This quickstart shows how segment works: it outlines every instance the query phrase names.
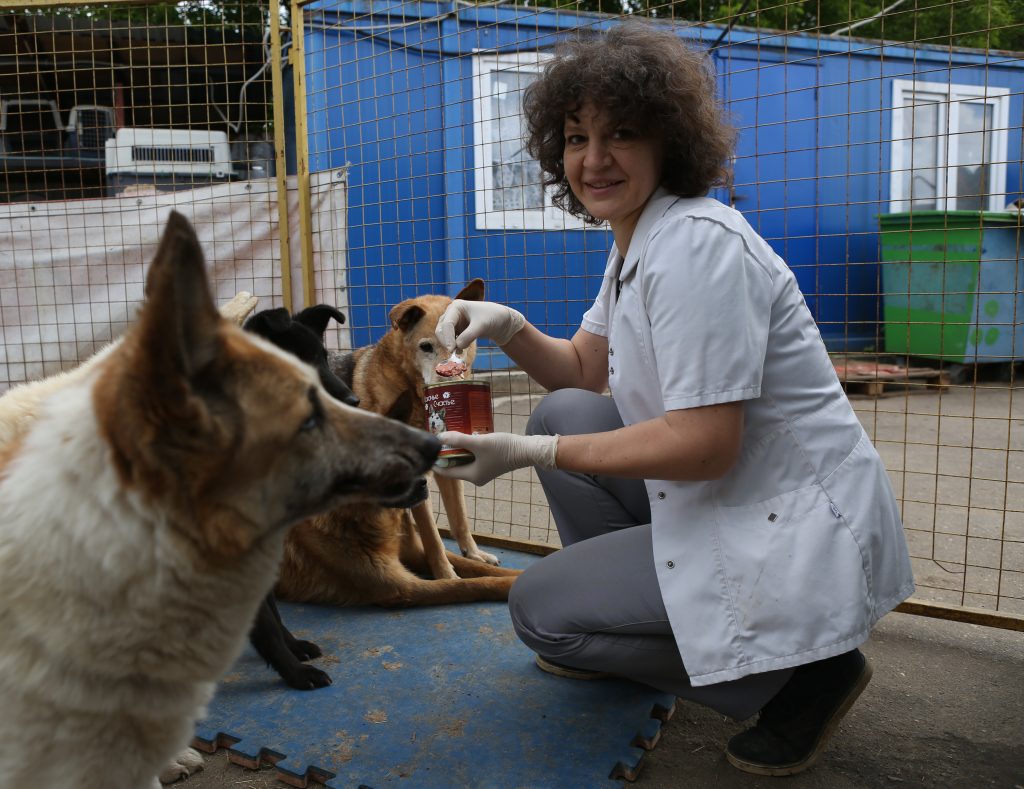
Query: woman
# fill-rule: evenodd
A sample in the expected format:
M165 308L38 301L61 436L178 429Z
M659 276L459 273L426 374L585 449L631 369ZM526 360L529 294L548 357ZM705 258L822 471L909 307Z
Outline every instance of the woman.
M600 292L571 341L547 337L511 308L488 302L454 302L438 323L437 335L449 349L486 336L551 393L532 413L527 436L441 434L442 442L471 449L475 462L436 472L482 484L516 467L536 466L564 547L527 570L513 588L509 609L517 632L545 671L584 679L613 675L634 679L741 719L759 712L757 724L729 740L727 756L736 767L759 774L788 775L808 768L869 679L872 669L858 649L877 620L913 592L913 582L898 510L883 465L848 403L792 272L737 212L703 195L724 180L734 134L722 117L706 60L666 30L628 23L602 36L566 44L527 92L524 104L531 148L563 208L593 223L608 222L615 239Z

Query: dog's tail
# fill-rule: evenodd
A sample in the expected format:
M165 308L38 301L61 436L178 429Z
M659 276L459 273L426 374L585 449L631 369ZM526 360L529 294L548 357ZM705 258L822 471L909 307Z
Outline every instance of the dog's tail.
M237 325L241 326L249 314L254 310L258 303L259 298L246 291L240 291L229 301L222 305L219 309L222 316L226 319L232 321Z

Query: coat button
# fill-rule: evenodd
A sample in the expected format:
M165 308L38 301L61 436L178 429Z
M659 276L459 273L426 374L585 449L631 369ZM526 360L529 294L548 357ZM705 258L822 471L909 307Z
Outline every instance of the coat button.
M614 355L614 350L611 348L609 348L609 355L612 356Z
M666 494L662 491L659 491L657 495L658 498L662 500L666 498Z
M674 568L676 566L675 565L674 561L670 560L666 562L666 566L670 569Z
M613 367L610 367L609 369L609 373L613 375L614 373L615 372Z

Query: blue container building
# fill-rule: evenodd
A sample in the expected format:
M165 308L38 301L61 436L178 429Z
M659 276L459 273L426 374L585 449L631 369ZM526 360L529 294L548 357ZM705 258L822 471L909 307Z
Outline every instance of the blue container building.
M600 29L616 24L618 17L512 5L350 0L307 5L305 34L307 127L311 171L348 166L348 301L354 345L375 341L388 327L387 310L401 300L427 291L453 294L473 276L485 279L488 297L518 307L537 327L557 336L571 336L596 294L612 237L606 229L584 227L547 205L530 177L530 161L513 143L518 91L557 41L581 28ZM972 170L969 150L961 155L962 178L985 177L981 209L999 209L1022 194L1021 119L1024 114L1024 62L1010 53L909 45L869 40L677 23L678 35L711 50L723 100L739 131L734 187L713 195L734 205L793 268L830 350L880 348L882 288L877 214L927 205L931 187L933 207L952 208L949 190L906 162L910 137L908 119L926 128L930 106L913 115L918 104L947 108L965 106L985 121L986 159ZM483 348L477 368L504 367L509 361L494 348ZM934 172L945 172L957 162L939 162Z

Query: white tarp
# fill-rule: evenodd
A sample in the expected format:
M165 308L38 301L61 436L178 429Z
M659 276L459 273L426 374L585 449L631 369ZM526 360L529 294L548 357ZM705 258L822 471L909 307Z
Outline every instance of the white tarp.
M266 179L215 185L186 191L139 194L89 200L0 205L0 324L4 336L0 353L0 390L70 368L128 328L142 302L145 270L156 249L164 223L173 208L193 222L206 256L218 304L245 290L260 298L257 310L280 306L301 309L303 299L295 179L289 178L290 247L293 305L282 305L276 180ZM315 292L312 302L332 304L345 312L345 171L335 170L313 175L311 188ZM332 329L328 336L331 347L350 348L349 331Z

